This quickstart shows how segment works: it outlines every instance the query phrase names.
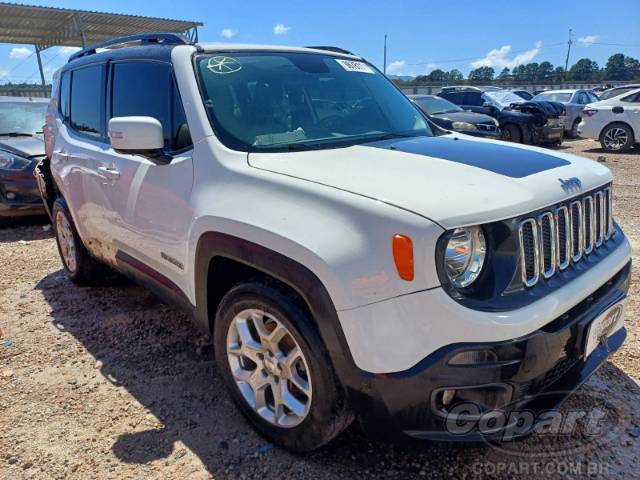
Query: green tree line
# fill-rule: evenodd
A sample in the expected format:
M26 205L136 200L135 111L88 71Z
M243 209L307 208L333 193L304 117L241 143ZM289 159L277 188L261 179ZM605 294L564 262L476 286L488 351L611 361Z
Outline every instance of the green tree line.
M549 82L558 83L564 81L623 81L640 80L640 60L620 53L616 53L607 60L606 65L602 68L594 61L588 58L581 58L566 71L562 66L555 66L546 60L540 63L534 62L517 66L512 69L505 68L498 72L492 67L484 66L471 70L466 80L473 82ZM437 68L427 75L421 75L412 80L398 82L404 84L418 84L426 82L439 82L452 83L464 81L464 75L457 69L446 71Z

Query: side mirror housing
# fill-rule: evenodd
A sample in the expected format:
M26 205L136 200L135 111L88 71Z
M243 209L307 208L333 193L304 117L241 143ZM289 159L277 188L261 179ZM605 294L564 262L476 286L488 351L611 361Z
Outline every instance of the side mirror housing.
M109 137L113 148L118 151L132 153L155 152L161 151L164 147L163 127L161 123L156 119L152 117L138 116L131 116L129 117L115 117L109 120Z

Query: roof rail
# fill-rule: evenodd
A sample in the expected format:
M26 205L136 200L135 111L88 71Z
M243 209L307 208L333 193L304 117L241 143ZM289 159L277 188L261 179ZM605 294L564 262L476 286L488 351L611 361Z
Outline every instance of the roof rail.
M154 33L150 34L143 34L120 37L96 44L87 47L70 56L69 62L79 58L97 53L97 49L117 48L130 43L138 42L142 45L158 44L159 45L193 45L194 43L185 36L177 33Z
M330 51L330 52L346 54L351 55L355 55L355 54L345 49L339 48L340 47L326 46L307 46L309 47L304 47L306 48L320 50Z

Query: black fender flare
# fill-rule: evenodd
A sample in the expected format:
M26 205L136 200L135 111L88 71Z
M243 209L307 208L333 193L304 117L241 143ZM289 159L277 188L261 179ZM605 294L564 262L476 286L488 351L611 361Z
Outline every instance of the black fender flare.
M253 242L220 232L205 232L198 240L195 257L195 297L196 301L195 320L201 330L210 332L210 321L215 312L210 311L208 293L209 266L215 257L222 257L239 262L273 277L296 291L306 303L311 313L314 322L331 360L337 376L350 397L350 392L362 389L362 383L375 375L361 370L355 365L331 297L320 279L309 269L293 259Z

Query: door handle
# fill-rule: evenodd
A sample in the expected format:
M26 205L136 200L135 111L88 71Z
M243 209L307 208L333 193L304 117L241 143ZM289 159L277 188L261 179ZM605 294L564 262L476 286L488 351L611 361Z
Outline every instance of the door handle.
M53 153L58 157L61 162L66 162L69 158L69 154L63 151L54 151Z
M98 166L98 171L105 176L114 181L119 179L120 175L120 172L116 169L114 167L110 167L100 166L99 168Z

